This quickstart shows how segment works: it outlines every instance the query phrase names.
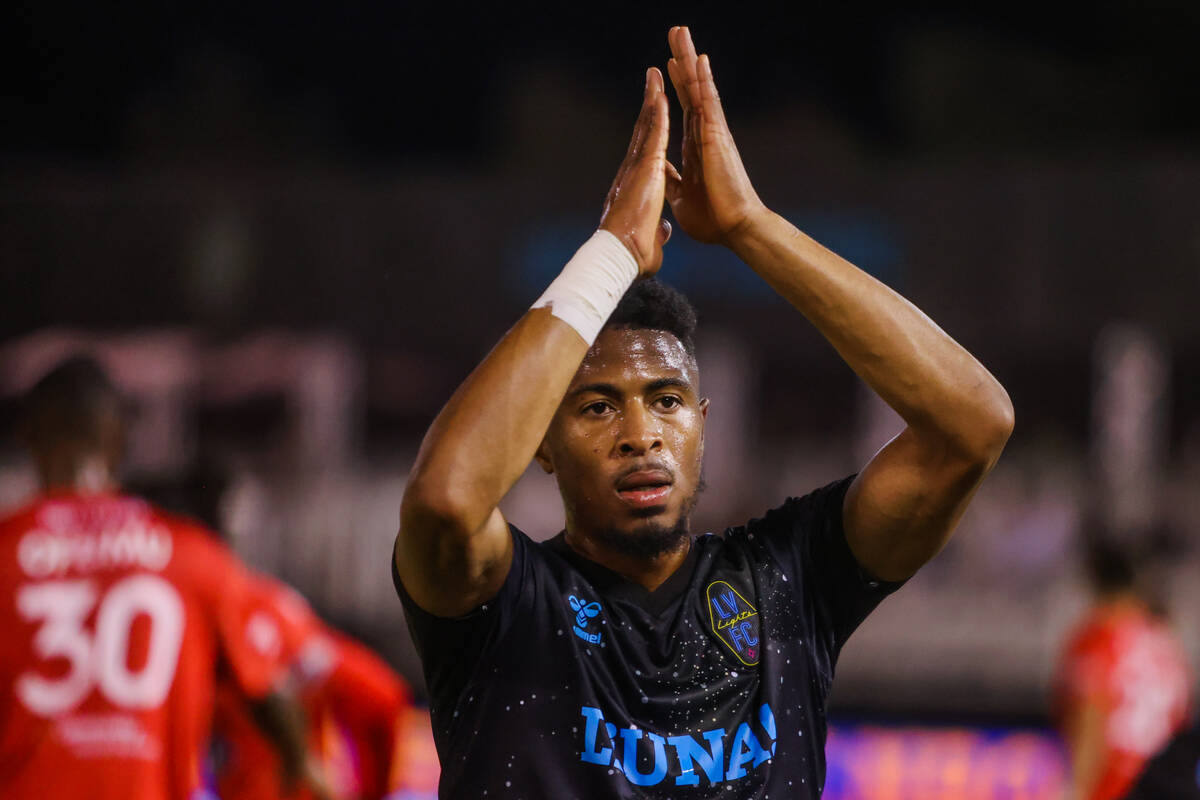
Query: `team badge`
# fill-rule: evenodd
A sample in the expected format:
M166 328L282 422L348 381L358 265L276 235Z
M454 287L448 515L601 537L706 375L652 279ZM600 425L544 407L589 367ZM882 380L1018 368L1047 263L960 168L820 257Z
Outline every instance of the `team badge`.
M711 626L714 634L735 654L742 663L751 666L757 665L760 658L759 616L756 608L726 581L714 581L708 585L706 594Z
M572 630L577 637L591 644L600 644L602 637L602 633L598 631L592 634L588 629L591 621L601 613L601 605L597 602L587 602L572 595L568 597L570 606L576 613L575 624Z

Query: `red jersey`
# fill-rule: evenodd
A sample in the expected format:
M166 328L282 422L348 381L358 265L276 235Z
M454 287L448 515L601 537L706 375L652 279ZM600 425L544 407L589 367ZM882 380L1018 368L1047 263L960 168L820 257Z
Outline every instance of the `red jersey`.
M336 648L336 665L306 704L312 717L320 719L324 729L321 753L328 773L342 788L342 797L381 798L403 781L403 766L398 759L400 742L397 731L403 714L411 705L411 694L401 678L369 648L342 634L330 631L330 638Z
M244 693L236 686L223 681L218 688L214 718L214 734L217 745L216 784L217 794L224 800L278 800L285 797L298 799L308 797L306 790L298 785L292 794L285 793L281 778L281 763L277 750L254 721L247 706ZM284 583L265 575L254 575L251 581L251 610L249 625L256 640L276 656L289 672L295 672L303 652L312 651L323 638L323 626L302 597ZM319 663L309 669L320 670Z
M1189 710L1190 676L1185 653L1167 626L1150 613L1134 608L1099 608L1071 636L1057 674L1057 705L1063 715L1085 703L1097 705L1103 710L1105 751L1102 776L1089 800L1112 800L1125 796L1148 758L1157 752L1186 722Z
M410 706L402 713L397 729L397 739L389 782L388 800L432 800L436 799L440 775L440 765L432 732L432 725L428 709Z
M201 785L201 766L206 752L217 673L220 668L249 696L265 696L278 674L279 663L253 634L248 574L230 552L199 524L163 513L142 500L120 494L49 494L0 522L0 726L0 796L13 800L54 797L66 800L183 800Z
M321 765L331 793L336 799L382 798L405 773L396 763L396 753L403 752L396 733L403 713L410 705L410 693L401 679L371 650L322 623L300 595L277 579L259 575L254 582L255 620L264 641L274 641L281 657L289 663L292 679L309 721L309 753ZM251 720L238 691L223 691L219 697L216 727L221 744L222 762L218 767L217 790L222 800L302 800L309 795L301 786L291 794L283 792L278 755Z

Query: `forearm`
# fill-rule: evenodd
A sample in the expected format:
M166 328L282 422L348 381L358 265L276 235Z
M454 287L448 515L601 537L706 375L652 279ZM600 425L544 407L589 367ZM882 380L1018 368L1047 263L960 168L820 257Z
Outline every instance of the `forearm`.
M308 756L307 749L307 719L297 700L291 695L276 690L261 700L249 702L251 717L262 732L274 746L280 759L281 776L288 787L292 787L305 776Z
M1066 735L1070 755L1071 771L1067 800L1084 800L1091 797L1100 778L1104 762L1104 732L1105 716L1098 703L1087 703L1075 711L1072 718L1068 720Z
M405 494L406 512L424 511L455 518L468 532L478 529L528 466L561 399L589 347L580 334L545 308L528 311L457 390L431 426L423 442Z
M765 210L730 238L730 246L741 258L817 327L855 372L917 432L945 437L947 442L973 450L999 439L1001 446L1011 425L1012 408L1004 389L982 365L914 305L882 283L808 237L778 215Z
M402 504L393 565L409 596L426 611L445 617L465 613L497 593L511 566L513 541L498 505L530 463L587 351L633 281L657 272L671 227L661 219L666 179L667 106L660 72L647 70L642 108L625 158L607 196L598 231L584 243L535 304L457 390L428 431L408 480Z

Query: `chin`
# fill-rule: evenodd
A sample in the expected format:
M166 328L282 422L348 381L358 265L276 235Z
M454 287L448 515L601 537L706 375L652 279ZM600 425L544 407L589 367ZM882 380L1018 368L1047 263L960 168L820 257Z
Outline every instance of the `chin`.
M672 522L668 520L645 520L637 523L625 530L618 530L614 528L605 528L595 532L594 537L612 549L635 557L652 558L677 550L689 537L689 522L686 516L680 515ZM660 511L651 516L664 516L666 512Z
M668 520L672 515L671 509L664 505L645 508L632 509L627 513L638 522L633 525L631 529L635 530L650 525L655 525L667 527L674 527L680 515L676 514L676 522L672 523Z

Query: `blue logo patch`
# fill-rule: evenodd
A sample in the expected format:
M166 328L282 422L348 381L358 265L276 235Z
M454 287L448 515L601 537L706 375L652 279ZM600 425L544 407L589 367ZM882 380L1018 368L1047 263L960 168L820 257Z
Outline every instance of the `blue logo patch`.
M601 605L597 602L587 602L572 595L568 598L570 606L576 613L575 624L573 628L574 634L582 640L591 644L600 644L602 637L602 632L591 633L587 630L591 620L597 617L601 611Z
M706 591L711 626L714 634L732 651L743 664L754 667L759 661L761 652L759 630L759 617L757 609L726 581L715 581L707 587Z

